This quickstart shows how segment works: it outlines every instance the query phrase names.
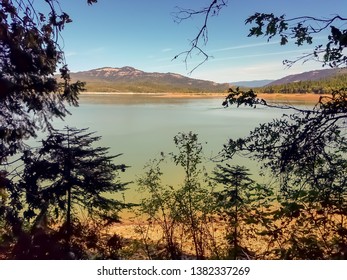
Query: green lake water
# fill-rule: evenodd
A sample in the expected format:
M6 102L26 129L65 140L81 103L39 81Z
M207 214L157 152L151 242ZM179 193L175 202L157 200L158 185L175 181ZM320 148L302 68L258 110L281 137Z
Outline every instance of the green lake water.
M269 121L282 115L283 111L266 108L222 108L223 98L171 98L148 95L85 94L80 97L80 107L70 108L72 114L63 121L55 121L56 127L70 126L80 128L89 128L102 138L98 145L110 147L110 155L123 154L115 161L131 166L125 173L121 173L120 180L125 181L133 181L125 195L127 201L138 201L140 195L137 191L136 179L142 174L144 166L149 159L157 158L160 152L168 153L176 150L172 138L178 133L191 131L198 134L200 142L204 144L204 153L206 157L206 167L211 170L215 164L209 160L218 154L228 139L241 137L245 136L260 123ZM171 166L165 169L165 175L164 179L167 184L176 185L182 182L183 178L178 170ZM246 159L239 159L231 164L250 164ZM255 170L251 163L251 170Z

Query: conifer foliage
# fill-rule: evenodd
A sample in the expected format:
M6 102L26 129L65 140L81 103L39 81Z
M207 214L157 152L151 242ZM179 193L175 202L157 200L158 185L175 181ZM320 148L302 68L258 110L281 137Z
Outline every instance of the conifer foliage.
M70 16L58 9L56 1L46 1L49 12L45 14L40 12L35 6L33 1L17 1L5 0L0 2L0 164L7 159L5 158L12 155L23 149L23 139L36 136L37 130L45 128L52 128L51 121L54 117L63 118L68 112L65 101L71 105L78 105L78 93L83 89L84 83L80 82L70 83L69 69L66 65L63 52L59 44L58 39L65 25L71 22ZM53 76L59 68L62 80L60 82Z
M42 140L42 146L35 152L26 152L23 158L25 166L19 189L24 192L27 206L24 212L24 219L33 222L33 227L42 226L43 217L49 220L48 226L58 226L61 231L65 250L70 252L74 233L74 227L79 224L81 216L88 215L88 219L97 219L104 226L119 221L118 214L126 205L111 196L125 189L126 183L121 183L116 179L117 173L126 169L124 164L116 165L113 160L120 155L112 156L107 155L108 148L93 146L100 138L85 129L78 129L67 127L63 130L56 130L49 135L46 140Z

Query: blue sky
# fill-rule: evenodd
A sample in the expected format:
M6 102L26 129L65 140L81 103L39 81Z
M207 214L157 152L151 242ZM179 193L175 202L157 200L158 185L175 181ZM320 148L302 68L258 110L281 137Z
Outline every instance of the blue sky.
M144 71L153 72L172 72L182 74L187 76L190 70L203 58L194 55L186 66L182 59L171 61L173 57L179 53L188 49L190 40L194 38L202 22L202 18L197 18L177 24L174 20L172 14L177 6L188 8L199 8L211 2L210 0L193 1L173 0L100 0L96 5L88 6L85 0L60 0L61 6L73 19L73 23L67 25L62 34L64 39L63 43L67 62L72 71L80 71L107 66L114 67L131 66ZM188 76L195 78L199 78L219 82L228 82L244 80L275 79L291 74L314 69L320 69L321 65L317 62L299 63L289 69L285 68L281 62L285 59L292 59L313 49L314 45L298 47L294 43L281 47L276 39L269 42L264 38L251 38L247 37L250 26L244 26L244 20L255 12L272 12L277 15L286 14L288 18L303 15L323 17L329 17L347 8L346 0L333 0L329 1L319 0L249 0L245 1L237 0L229 0L228 6L222 10L218 17L211 18L209 24L209 40L204 50L213 57ZM316 44L323 42L320 34L316 39Z

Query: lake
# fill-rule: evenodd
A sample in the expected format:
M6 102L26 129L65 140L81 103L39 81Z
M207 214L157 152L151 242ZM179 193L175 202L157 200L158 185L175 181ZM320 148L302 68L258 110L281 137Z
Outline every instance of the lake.
M255 109L242 107L238 108L222 108L223 98L163 97L156 95L122 94L81 94L80 99L80 107L70 108L72 115L66 117L65 121L55 121L56 127L70 126L80 128L89 128L102 138L98 145L110 147L110 154L114 155L119 153L123 154L116 159L118 164L123 163L132 167L120 175L122 181L135 181L138 176L142 174L144 166L148 160L155 158L162 152L166 153L176 151L172 138L178 133L191 131L198 134L200 142L204 144L204 153L207 159L206 166L212 169L215 164L208 159L216 156L228 139L241 137L245 136L260 123L266 122L282 115L284 111L262 107ZM173 168L168 168L166 174L166 183L174 185L182 181ZM126 201L137 201L139 195L136 191L136 182L129 186L126 196ZM245 164L250 163L245 159L239 159L232 164Z

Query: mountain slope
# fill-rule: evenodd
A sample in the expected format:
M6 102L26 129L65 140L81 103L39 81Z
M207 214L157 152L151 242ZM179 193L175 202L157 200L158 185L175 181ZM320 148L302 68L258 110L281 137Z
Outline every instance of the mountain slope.
M341 69L333 69L316 71L312 71L296 75L292 75L284 78L276 82L257 89L259 92L266 93L306 93L327 94L331 94L333 90L337 90L347 87L347 68Z
M220 84L209 81L193 79L178 74L170 73L150 73L139 70L132 67L127 66L121 68L105 67L81 72L71 73L72 80L80 80L86 82L86 88L88 91L105 92L149 92L153 93L162 92L192 92L196 93L219 92L227 92L229 84Z
M250 88L257 87L261 87L267 85L275 80L254 80L252 81L243 81L231 82L230 84L233 86L246 87Z
M290 75L274 81L266 85L267 86L280 85L299 82L302 81L316 81L342 74L347 74L347 68L342 68L338 69L334 68L335 69L326 69L311 71L305 72L298 74Z

